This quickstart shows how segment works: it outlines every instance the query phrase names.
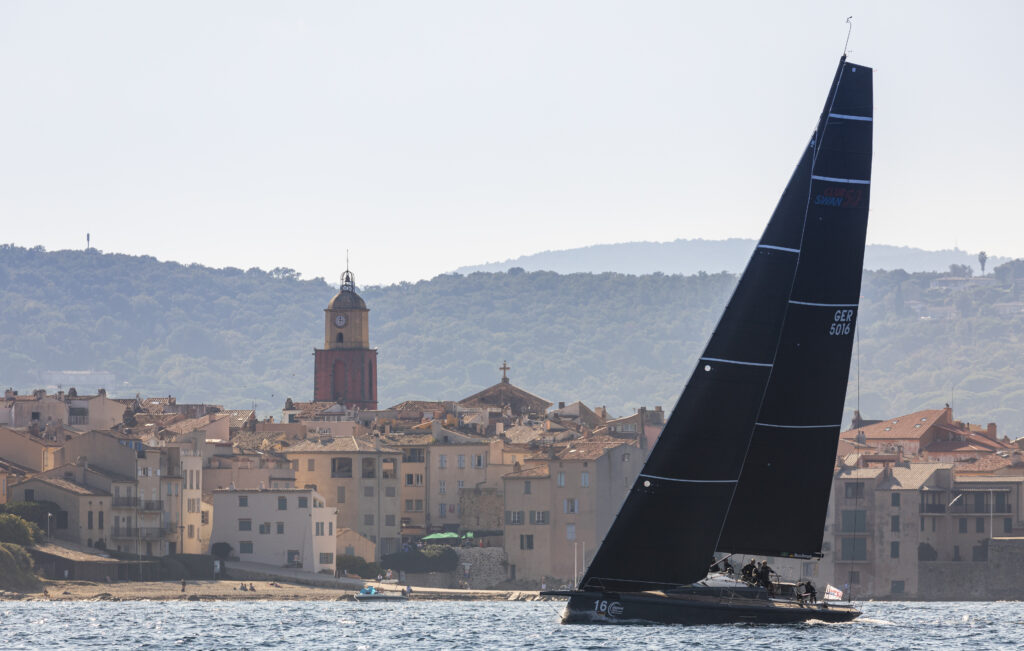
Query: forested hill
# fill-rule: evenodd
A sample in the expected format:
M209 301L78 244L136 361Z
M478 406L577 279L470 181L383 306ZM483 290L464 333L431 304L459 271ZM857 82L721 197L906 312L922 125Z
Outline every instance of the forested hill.
M504 261L461 267L455 272L465 274L478 271L497 272L520 266L528 271L546 270L565 274L613 272L632 274L646 274L658 272L673 274L695 274L702 271L710 273L721 271L739 274L745 266L756 243L750 239L733 238L722 240L680 239L669 242L632 242L596 245L571 249L546 251ZM887 245L867 245L865 255L865 268L870 270L945 271L953 264L972 266L976 272L981 272L977 252L971 253L957 249L934 251ZM987 270L1005 262L1008 258L987 258Z
M256 405L263 415L280 409L285 398L310 399L312 392L312 349L323 344L323 310L337 289L320 280L302 281L291 270L219 269L88 251L45 252L3 245L0 249L0 384L25 391L37 386L55 370L109 371L116 379L106 387L115 395L175 395L186 401L207 401L238 408ZM359 289L371 309L371 342L380 349L379 392L382 407L407 399L459 399L497 381L502 360L510 362L512 382L552 401L579 399L623 416L641 404L671 408L736 280L728 274L630 276L610 273L562 275L514 269L508 272L440 276L429 281ZM861 408L866 417L881 418L948 403L955 384L955 415L970 422L994 421L1011 437L1024 435L1024 319L1021 309L1024 261L990 269L986 278L946 278L946 273L866 272L861 315ZM855 384L851 384L848 405L856 403Z

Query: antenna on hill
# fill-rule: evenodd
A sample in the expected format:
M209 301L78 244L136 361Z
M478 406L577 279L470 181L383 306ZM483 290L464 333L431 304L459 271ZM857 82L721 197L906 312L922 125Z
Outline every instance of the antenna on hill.
M87 251L91 248L90 239L90 233L87 232L86 237L87 241L87 245L86 249Z
M847 16L846 22L849 26L846 41L844 45L844 52L843 56L845 57L848 53L848 45L850 37L852 30L852 20L853 16Z

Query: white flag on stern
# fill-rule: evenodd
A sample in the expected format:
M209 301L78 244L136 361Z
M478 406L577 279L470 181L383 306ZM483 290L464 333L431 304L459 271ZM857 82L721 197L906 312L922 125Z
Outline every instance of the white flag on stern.
M837 588L829 584L825 588L825 599L830 600L837 601L842 600L843 596L843 592Z

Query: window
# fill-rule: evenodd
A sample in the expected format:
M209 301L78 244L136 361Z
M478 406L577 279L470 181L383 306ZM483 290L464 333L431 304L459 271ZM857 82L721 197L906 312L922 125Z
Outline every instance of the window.
M925 519L926 518L922 517L920 519L920 530L923 531L925 530Z
M88 511L87 516L87 529L90 529L89 530L93 529L93 511Z
M34 501L34 489L24 489L24 501L29 502Z
M308 497L302 496L297 497L297 505L299 509L303 509L308 508Z
M371 498L375 496L374 490L374 486L364 486L363 491L364 497L368 497Z
M900 494L895 492L891 493L891 506L896 507L900 507Z
M385 523L384 521L385 526L391 527L395 526L395 522L396 522L394 514L386 514L385 517Z
M315 536L323 536L325 529L323 522L315 522Z
M210 522L210 511L201 511L201 525L208 525Z
M284 522L277 522L276 525L276 534L284 534L285 528Z
M980 517L976 519L976 533L985 533L985 519Z
M557 475L557 484L560 488L565 486L565 473L560 471Z
M403 463L423 463L425 460L424 449L420 448L412 448L406 450L403 456Z
M372 479L377 477L377 466L375 458L362 458L362 471L361 476L365 479Z
M307 461L307 471L311 472L316 470L315 469L315 459L310 457Z
M352 478L352 459L348 457L331 458L331 476L337 478Z
M522 525L524 521L524 511L506 511L506 524L511 525Z
M271 530L271 526L269 522L259 524L259 534L270 534Z
M898 533L900 532L900 517L897 515L893 515L891 518L891 532Z
M841 560L846 561L859 561L866 560L867 556L866 549L866 542L865 538L845 537L841 539Z
M529 523L542 525L550 523L550 511L529 511Z
M439 468L442 469L447 468L447 455L445 454L440 454L439 457Z
M573 498L566 498L564 501L564 513L569 514L574 514L578 513L578 503L577 499Z
M530 480L526 480L525 482L524 480L524 494L531 494L532 487L531 482Z
M369 526L373 526L375 521L374 514L370 513L364 515L364 525Z
M902 580L893 580L891 583L891 592L894 594L903 594L905 589L905 582Z
M1005 518L1003 521L1003 529L1004 533L1011 533L1013 528L1012 527L1012 518ZM100 523L101 523L100 527L102 530L102 512L100 512Z
M188 525L187 535L190 539L194 538L195 529L194 525L190 524L191 525Z
M423 500L419 499L415 499L415 508L414 510L418 512L422 512L424 509L424 504Z
M248 496L244 495L239 495L238 498L238 506L241 507L248 507Z
M849 583L852 585L856 585L860 584L860 575L859 571L850 571L849 574Z
M457 489L461 489L465 488L465 484L464 480L459 479L461 480L457 480Z
M104 528L104 512L99 510L98 515L98 529L103 530Z
M842 532L867 532L866 521L866 511L862 510L844 510L842 513Z
M345 503L346 497L345 486L337 486L337 503L341 504Z
M457 467L460 469L465 469L466 465L466 456L463 454L459 454L457 457Z
M328 535L333 536L334 534L334 522L332 521L328 521Z
M253 543L250 541L240 541L239 544L239 554L253 554Z
M899 541L892 541L890 544L890 558L899 558L899 551L900 545Z
M439 480L439 493L442 494L446 494L446 481L444 480Z
M441 518L444 518L446 513L446 504L441 503L440 505L439 503L439 514Z
M581 483L581 487L589 487L589 472L583 471L580 476Z
M576 533L575 524L567 524L566 526L567 540L571 541L576 539Z
M390 498L396 497L397 493L396 492L396 487L392 486L385 486L385 497L392 497Z
M277 499L277 510L287 510L287 496L279 496Z
M319 558L320 556L320 564L329 565L334 563L334 557L333 553L320 553Z
M485 467L485 455L481 454L477 455L473 455L473 467L479 469Z
M238 531L252 531L252 523L251 519L238 519Z
M958 533L967 533L967 518L959 518L958 523Z
M864 497L864 482L845 482L845 497L848 499L860 499Z
M534 547L533 542L533 538L534 538L532 534L521 534L520 537L520 550L532 550Z

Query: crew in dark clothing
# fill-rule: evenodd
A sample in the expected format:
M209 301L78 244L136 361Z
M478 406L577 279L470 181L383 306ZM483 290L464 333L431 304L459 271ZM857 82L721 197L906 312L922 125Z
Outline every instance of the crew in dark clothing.
M741 576L743 581L752 584L756 582L755 572L757 568L756 560L752 559L741 569Z
M770 567L768 566L767 561L762 561L758 573L759 584L767 590L771 595L773 591L770 575L772 571Z
M811 581L809 580L804 583L804 591L806 600L813 604L816 603L816 590Z
M728 560L729 559L724 559L721 563L723 572L731 576L734 572L734 568Z

